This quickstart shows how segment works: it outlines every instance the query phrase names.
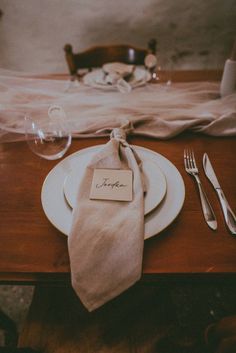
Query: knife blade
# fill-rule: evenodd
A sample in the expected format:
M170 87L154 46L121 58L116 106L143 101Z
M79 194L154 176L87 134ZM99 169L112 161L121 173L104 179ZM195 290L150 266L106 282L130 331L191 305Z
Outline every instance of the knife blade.
M205 173L207 177L210 181L214 188L218 196L223 213L226 225L231 233L236 236L236 217L231 208L226 198L220 185L212 165L208 156L207 153L204 153L203 158L203 166Z

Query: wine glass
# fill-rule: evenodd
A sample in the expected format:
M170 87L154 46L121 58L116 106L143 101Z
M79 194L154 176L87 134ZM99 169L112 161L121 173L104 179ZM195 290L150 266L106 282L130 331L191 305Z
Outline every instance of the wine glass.
M30 149L37 155L48 160L53 160L61 158L67 151L71 144L71 133L66 123L66 115L62 107L55 105L51 105L47 111L36 112L25 116L25 137Z
M156 78L156 73L157 59L156 55L155 55L151 53L149 53L145 58L144 62L145 66L151 75L151 80L155 80Z
M145 67L147 68L151 75L151 81L153 82L155 81L159 83L165 83L168 87L171 83L171 63L169 59L167 58L164 60L158 56L157 56L153 54L148 54L145 58Z
M158 63L156 67L156 79L159 83L163 83L167 85L168 86L170 86L172 82L172 64L170 59L166 57L164 58L159 58Z

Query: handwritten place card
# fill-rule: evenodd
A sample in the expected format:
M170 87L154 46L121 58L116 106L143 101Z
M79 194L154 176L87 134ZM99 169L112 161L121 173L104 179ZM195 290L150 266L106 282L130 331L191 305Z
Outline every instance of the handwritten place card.
M132 185L133 179L132 170L103 169L95 169L94 171L92 183L90 193L90 199L112 200L125 201L132 201L132 189L133 189Z

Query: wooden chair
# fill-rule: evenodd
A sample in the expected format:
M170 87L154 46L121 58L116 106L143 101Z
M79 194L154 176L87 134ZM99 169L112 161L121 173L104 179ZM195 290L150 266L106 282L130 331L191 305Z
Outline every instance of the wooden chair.
M100 46L96 46L89 49L83 52L75 53L73 51L72 44L66 44L64 48L65 53L65 57L67 62L70 74L73 77L77 76L77 70L86 68L90 70L95 67L100 67L104 64L108 62L123 62L128 64L139 65L144 65L145 56L149 53L155 54L156 50L156 39L151 39L148 43L148 49L142 49L138 48L128 45L122 45Z

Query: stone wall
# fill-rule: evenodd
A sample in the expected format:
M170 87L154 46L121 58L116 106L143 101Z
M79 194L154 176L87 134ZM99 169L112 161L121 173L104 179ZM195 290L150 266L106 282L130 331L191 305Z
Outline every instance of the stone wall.
M164 63L169 59L174 68L221 68L232 47L236 33L236 0L81 0L1 0L0 7L2 14L0 21L0 66L9 69L37 72L66 72L67 70L62 49L65 43L71 43L76 51L83 50L88 47L96 44L123 43L131 43L137 46L144 47L150 38L156 38L158 42L158 53Z

